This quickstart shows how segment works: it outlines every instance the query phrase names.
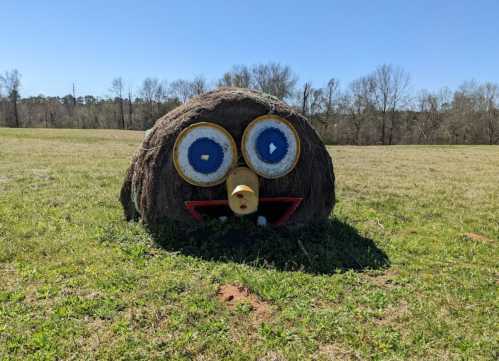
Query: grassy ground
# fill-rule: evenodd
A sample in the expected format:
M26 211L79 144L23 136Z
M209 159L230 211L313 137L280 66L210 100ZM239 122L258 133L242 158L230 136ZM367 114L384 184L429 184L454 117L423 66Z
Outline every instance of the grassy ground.
M290 245L277 241L270 259L227 257L220 244L207 246L198 243L203 252L174 242L164 249L155 247L141 225L124 223L117 196L126 167L143 134L138 132L78 130L22 130L0 129L0 359L47 360L55 359L302 360L412 359L417 360L493 360L498 358L499 200L499 146L454 146L330 147L337 176L338 202L334 218L326 228L289 239ZM217 295L220 287L241 293L233 300ZM289 254L289 246L298 250L291 263L278 256Z

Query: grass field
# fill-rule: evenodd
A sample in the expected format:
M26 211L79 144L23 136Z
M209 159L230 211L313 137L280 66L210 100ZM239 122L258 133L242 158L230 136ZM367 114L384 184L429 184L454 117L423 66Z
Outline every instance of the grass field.
M288 241L300 245L293 263L278 258L286 246L277 242L272 257L243 263L224 256L216 257L219 247L204 246L217 252L186 251L179 247L157 248L140 225L124 222L117 194L132 154L143 138L140 132L94 130L60 130L0 129L0 359L39 360L71 359L274 360L496 360L499 356L499 301L499 146L448 146L330 147L337 177L337 206L322 249L312 233L303 239ZM219 291L237 293L234 298L220 296Z

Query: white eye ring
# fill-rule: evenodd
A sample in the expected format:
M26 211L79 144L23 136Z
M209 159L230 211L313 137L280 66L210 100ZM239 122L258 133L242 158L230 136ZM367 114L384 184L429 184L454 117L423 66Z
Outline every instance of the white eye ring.
M175 142L173 152L173 157L174 165L179 175L187 182L196 186L209 187L222 183L231 169L237 164L237 149L234 139L228 131L219 125L211 122L200 122L189 126L183 130L178 136Z
M296 130L292 124L287 120L275 115L264 115L254 119L247 127L243 134L241 147L243 156L247 164L254 172L263 177L271 179L278 178L286 175L294 169L299 159L301 150L300 145L300 139Z

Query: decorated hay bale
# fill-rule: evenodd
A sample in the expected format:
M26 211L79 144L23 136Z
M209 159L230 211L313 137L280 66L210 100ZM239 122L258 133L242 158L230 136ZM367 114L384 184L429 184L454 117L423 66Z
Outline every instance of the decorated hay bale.
M121 199L127 220L141 218L144 223L153 228L168 220L186 223L217 219L223 221L232 217L244 217L261 224L285 225L309 223L327 219L332 211L335 199L332 161L324 145L308 121L283 102L265 93L240 88L222 88L197 97L160 118L146 135L142 145L134 157L125 179L121 192Z

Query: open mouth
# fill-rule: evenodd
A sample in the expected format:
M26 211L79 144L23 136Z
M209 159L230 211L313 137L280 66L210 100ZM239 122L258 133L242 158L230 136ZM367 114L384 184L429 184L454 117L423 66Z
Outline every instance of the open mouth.
M254 217L257 219L262 219L271 224L277 226L285 224L301 203L304 198L294 197L265 197L259 199L258 211L246 217ZM228 200L198 200L194 201L185 201L186 208L195 220L201 222L207 219L225 219L236 216L229 207Z

